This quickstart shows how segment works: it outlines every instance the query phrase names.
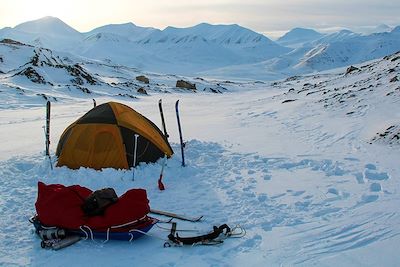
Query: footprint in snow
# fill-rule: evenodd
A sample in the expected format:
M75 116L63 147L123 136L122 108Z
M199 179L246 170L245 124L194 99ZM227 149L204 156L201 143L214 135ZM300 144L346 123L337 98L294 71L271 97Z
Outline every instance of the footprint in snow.
M299 196L305 193L305 191L303 190L301 191L296 191L292 193L292 196Z
M339 191L335 188L329 188L327 192L328 193L330 193L338 196L339 195Z
M263 168L265 169L262 169L263 174L264 173L268 173L269 172L267 168Z
M389 175L385 172L379 172L375 170L371 169L366 169L364 173L365 178L369 180L385 180L389 179Z
M354 173L356 174L352 174L355 176L358 183L358 184L362 184L366 183L364 181L364 177L362 173Z
M313 214L314 217L322 217L329 214L336 213L341 210L341 208L335 207L330 207L332 208L328 208L320 210L314 213Z
M364 195L361 197L361 201L360 204L364 204L373 202L377 200L378 200L379 196L377 195Z
M248 170L247 174L248 173L250 175L255 173L255 171L253 170Z
M271 180L271 175L264 175L263 179L266 181L269 180Z
M370 186L370 191L373 192L380 192L382 189L381 184L377 183L372 183Z
M368 163L370 164L366 164L365 167L367 169L372 170L376 170L377 168L374 164Z
M286 195L286 193L282 193L282 194L275 195L270 198L272 199L276 199L282 197Z
M259 202L264 202L268 200L268 198L267 194L260 194L257 198Z

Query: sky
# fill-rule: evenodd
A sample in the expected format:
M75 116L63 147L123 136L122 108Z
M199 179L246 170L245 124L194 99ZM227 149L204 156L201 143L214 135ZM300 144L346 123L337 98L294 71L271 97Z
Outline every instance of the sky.
M276 35L286 32L295 27L305 27L325 31L330 29L345 28L352 29L375 26L382 24L393 26L400 25L400 0L258 0L204 0L200 1L184 0L157 0L153 1L119 0L34 0L0 0L0 29L6 27L13 27L24 22L41 18L47 16L57 17L80 32L86 32L103 25L110 24L132 22L137 25L162 29L168 26L183 27L192 26L202 22L207 22L213 24L231 24L235 23L261 33Z

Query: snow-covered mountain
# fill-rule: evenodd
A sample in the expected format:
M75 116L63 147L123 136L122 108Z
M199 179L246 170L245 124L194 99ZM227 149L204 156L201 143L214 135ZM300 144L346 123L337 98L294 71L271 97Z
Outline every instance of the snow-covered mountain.
M178 29L179 28L168 27L162 31L157 29L137 26L131 23L107 25L85 33L78 32L56 18L47 17L42 19L24 23L12 28L8 28L0 30L0 38L10 38L29 44L48 48L57 51L66 51L93 59L105 60L111 62L154 71L171 72L171 65L174 73L192 74L198 71L236 64L252 63L268 59L292 50L279 45L262 35L237 25L212 25L204 23L193 27Z
M127 23L123 24L112 24L99 27L92 30L86 33L83 34L88 37L99 34L113 34L121 36L126 38L131 41L137 41L141 40L145 38L152 33L160 30L150 27L141 27L136 25L132 23Z
M400 51L400 27L396 27L391 32L377 33L369 35L363 35L352 32L348 30L343 30L339 32L330 34L314 41L305 44L287 53L260 63L253 64L249 64L245 66L230 66L201 73L204 75L216 77L237 77L259 79L263 78L273 80L289 76L309 73L332 69L362 62L374 59Z
M81 42L83 38L82 34L71 27L59 19L57 18L48 16L41 19L25 22L16 26L13 28L6 28L0 29L0 39L6 38L15 40L40 47L52 48L58 51L67 51Z
M206 75L212 77L250 78L262 80L268 80L297 74L301 74L330 69L375 59L399 51L400 47L398 28L386 32L364 35L346 30L327 35L323 35L311 29L296 28L281 37L277 42L273 42L265 36L235 24L229 25L214 25L203 23L192 27L184 28L167 27L163 30L147 27L136 26L132 23L106 25L85 33L78 32L57 18L51 17L46 17L42 19L23 23L13 28L5 28L0 30L0 39L7 38L39 47L43 47L56 51L66 52L93 60L98 60L116 65L118 64L153 72L180 74L194 77L200 75ZM384 26L380 26L381 30L388 29Z
M366 61L388 55L398 51L400 51L400 33L394 30L388 33L377 33L365 36L346 31L333 36L327 36L316 42L319 44L308 52L295 67L296 68L308 68L317 71L326 70L335 67L339 67Z
M307 43L317 40L324 36L324 35L316 31L311 29L299 28L295 28L285 34L277 40L277 43L283 46L286 46L296 48L300 47Z
M190 78L173 75L164 75L144 72L134 68L126 66L109 64L103 61L95 61L68 53L55 51L45 48L40 48L9 39L2 39L0 43L0 87L4 88L0 93L2 101L11 105L18 103L40 104L49 99L53 101L68 101L74 98L100 97L109 96L120 98L134 99L158 92L206 92L221 93L227 90L225 82L206 80L202 78ZM115 43L124 37L108 34L99 34L99 38L103 39L104 47L111 47L109 42ZM196 90L176 88L177 81L182 79L196 85ZM149 80L148 84L135 78L144 74ZM97 36L88 37L88 43ZM102 45L101 41L95 44ZM90 53L90 50L85 52Z

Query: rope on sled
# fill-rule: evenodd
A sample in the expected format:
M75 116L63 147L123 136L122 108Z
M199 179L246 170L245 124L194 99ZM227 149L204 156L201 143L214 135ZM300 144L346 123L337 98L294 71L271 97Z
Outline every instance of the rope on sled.
M115 229L128 226L134 224L147 218L147 215L146 215L141 218L133 221L128 222L123 224L111 226L107 228L106 235L106 239L100 243L107 243L110 239L110 231L113 229ZM86 240L90 238L92 241L97 243L97 242L94 238L93 231L90 227L86 225L83 225L78 228L85 234L85 236L84 240ZM145 233L144 232L136 229L132 229L128 232L135 231L137 231L141 233ZM133 236L130 232L131 237L129 241L130 243L133 239ZM87 231L85 230L86 228L87 230Z

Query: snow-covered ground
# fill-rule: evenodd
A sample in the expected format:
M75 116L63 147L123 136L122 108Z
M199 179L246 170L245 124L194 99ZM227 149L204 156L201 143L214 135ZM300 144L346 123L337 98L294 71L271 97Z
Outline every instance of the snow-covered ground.
M269 84L254 82L224 82L224 94L204 92L193 93L175 89L172 82L178 77L152 74L149 95L144 97L131 92L137 87L112 87L130 75L138 74L131 69L114 68L87 64L83 68L103 83L87 87L96 94L78 94L74 86L65 86L69 83L67 74L55 74L51 66L33 67L46 77L52 78L52 84L35 84L23 76L11 77L8 72L0 76L1 111L0 120L0 192L0 265L9 266L130 266L134 265L167 266L400 266L398 247L400 240L400 174L399 161L400 109L400 53L366 64L347 74L345 69L303 77L293 77ZM189 235L205 233L214 225L226 223L232 226L239 224L247 230L246 236L238 239L227 239L222 245L163 248L164 240L146 236L131 243L112 241L107 243L83 241L57 252L42 249L28 218L34 214L38 180L46 183L79 184L95 190L106 187L114 187L119 195L131 188L146 188L152 208L190 215L205 215L200 223L178 222L178 229L194 229L200 231ZM98 104L113 100L127 104L161 126L157 105L158 99L163 98L166 121L175 155L167 162L164 181L167 190L160 192L157 188L157 180L161 167L160 163L139 166L135 171L135 181L132 181L132 172L110 169L99 171L88 169L70 170L64 167L50 170L49 161L44 156L43 124L45 115L44 98L35 94L44 92L52 101L51 150L55 162L54 152L60 135L65 128L92 107L92 97L96 98ZM187 167L181 167L174 103L180 98ZM167 239L170 225L159 223L148 233ZM202 88L220 86L222 82L198 79ZM117 96L118 89L134 94L135 98ZM14 92L17 86L23 91L18 94Z

